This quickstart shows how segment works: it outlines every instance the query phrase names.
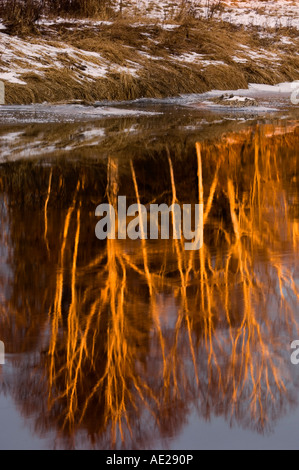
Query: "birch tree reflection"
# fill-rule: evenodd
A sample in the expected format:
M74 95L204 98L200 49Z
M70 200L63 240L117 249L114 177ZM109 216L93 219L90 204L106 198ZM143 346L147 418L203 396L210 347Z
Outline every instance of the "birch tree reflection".
M20 354L11 359L16 372L5 384L24 416L34 415L37 433L57 432L57 446L72 447L79 444L107 448L154 448L157 439L166 439L179 433L189 414L196 409L199 419L207 420L220 415L228 422L263 434L272 429L276 421L297 404L296 386L290 374L288 343L298 336L297 308L299 295L298 280L298 127L281 128L277 126L261 125L238 133L231 133L218 140L197 143L186 163L190 172L186 181L181 181L182 162L173 157L170 147L161 152L160 172L155 172L156 162L146 163L148 172L137 158L127 161L111 155L102 163L65 168L58 165L32 167L17 174L9 167L1 169L2 219L8 232L1 245L7 247L11 276L1 276L1 337L8 338L11 350ZM204 203L204 247L199 251L185 252L183 240L142 241L112 240L101 242L94 235L96 205L104 200L116 206L117 195L126 195L134 202ZM19 179L23 185L34 184L40 188L38 200L30 201L13 199L12 184Z

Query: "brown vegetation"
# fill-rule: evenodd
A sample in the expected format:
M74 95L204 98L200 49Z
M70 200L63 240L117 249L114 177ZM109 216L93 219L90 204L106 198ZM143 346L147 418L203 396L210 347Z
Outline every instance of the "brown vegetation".
M293 45L280 44L281 32L274 35L269 43L263 39L241 29L212 21L194 20L189 23L178 24L175 30L167 30L161 25L146 24L140 25L129 24L127 20L121 19L110 25L93 26L85 24L73 28L72 24L65 23L55 24L48 28L41 27L42 38L26 37L26 45L32 44L35 49L39 43L44 48L40 52L39 64L33 66L19 43L13 46L12 53L18 56L13 66L25 70L32 68L31 72L20 72L19 77L26 85L6 83L6 103L59 102L65 100L83 100L89 102L105 100L124 100L145 97L158 97L173 96L185 93L199 93L214 89L231 89L246 88L249 83L265 83L270 84L299 79L299 60L295 54L298 37L293 39ZM11 63L5 60L5 50L11 46L7 43L0 58L0 67L9 68ZM57 51L55 56L46 53L46 47L55 47ZM260 59L254 59L250 53L263 50ZM194 60L189 60L190 54L195 56ZM106 73L97 72L104 69Z
M40 19L42 15L65 16L65 15L79 18L96 17L99 15L107 14L112 4L112 0L0 0L0 18L3 20L9 31L19 34L37 31L36 23Z

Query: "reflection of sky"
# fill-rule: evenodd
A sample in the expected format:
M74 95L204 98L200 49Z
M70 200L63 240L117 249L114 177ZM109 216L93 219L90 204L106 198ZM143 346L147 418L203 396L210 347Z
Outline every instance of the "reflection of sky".
M195 410L190 414L188 422L181 432L180 435L162 446L156 445L155 449L169 448L170 450L225 449L241 449L274 450L281 449L298 450L299 446L298 432L299 412L298 408L277 422L273 433L265 436L256 433L250 430L245 430L235 426L228 430L228 423L221 417L213 418L210 423L198 418ZM49 439L38 437L30 430L30 423L22 418L10 397L0 394L0 422L5 424L5 426L0 426L0 450L9 450L18 449L25 450L44 449L51 448Z
M291 413L286 417L279 420L273 433L265 436L255 433L250 430L245 430L235 426L228 431L228 423L222 418L213 418L210 423L198 420L196 415L196 411L190 415L189 421L179 437L170 443L170 450L224 450L228 449L237 450L275 450L279 449L294 450L298 450L299 446L298 432L299 412L298 407L295 412Z
M10 266L8 263L9 252L11 248L8 238L9 236L9 221L7 212L7 208L5 203L3 195L0 195L0 218L1 222L0 243L0 303L9 297L10 282L8 281L13 279L13 274Z
M42 449L44 442L40 438L32 435L28 427L28 421L23 419L16 408L11 397L0 394L0 450L11 450L16 449L25 450Z
M5 385L8 381L9 375L13 373L13 366L7 360L5 366L0 366L0 450L11 450L15 449L26 450L42 449L46 444L46 440L45 440L33 433L33 420L31 425L30 419L22 417L8 390L5 394L1 391L6 389Z

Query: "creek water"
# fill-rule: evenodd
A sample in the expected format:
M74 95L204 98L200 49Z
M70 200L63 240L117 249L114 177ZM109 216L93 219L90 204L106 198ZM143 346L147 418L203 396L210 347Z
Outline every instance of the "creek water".
M299 296L299 187L298 180L299 134L298 111L280 100L253 109L209 108L194 96L188 99L152 101L92 107L76 105L16 107L1 107L0 112L0 339L5 343L5 364L0 367L0 449L56 448L143 449L299 448L297 430L299 417L299 367L291 363L291 343L299 338L298 300ZM103 202L115 205L118 196L126 196L129 204L195 204L199 202L202 187L204 204L204 245L199 251L186 251L182 240L98 240L95 235L96 207Z

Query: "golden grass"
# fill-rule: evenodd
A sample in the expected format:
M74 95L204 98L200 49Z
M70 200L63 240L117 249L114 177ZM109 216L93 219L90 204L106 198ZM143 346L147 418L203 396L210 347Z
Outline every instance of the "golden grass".
M25 38L27 43L48 45L60 48L64 46L73 48L78 55L75 59L71 54L63 53L57 55L57 60L61 63L60 69L41 51L41 68L30 73L24 73L19 76L27 85L7 84L7 103L56 102L64 100L80 99L92 102L99 100L124 100L145 97L158 97L173 96L182 93L199 93L215 88L219 89L246 88L249 82L260 82L272 84L287 80L299 79L297 51L298 38L293 37L293 45L280 44L280 38L284 31L273 33L269 42L249 31L212 21L194 20L189 24L182 23L174 30L168 31L155 24L133 25L125 19L119 19L112 24L99 27L85 26L71 29L68 24L55 24L48 30L44 30L39 38L33 36ZM94 66L107 66L107 75L96 79L84 71L83 60ZM202 66L199 62L183 62L177 58L190 53L200 54L211 64ZM250 50L255 52L262 51L263 56L257 60L250 57ZM101 54L98 58L89 56L89 52ZM271 55L267 58L268 53L275 53L278 60L273 60ZM240 57L248 62L238 62L233 57ZM0 56L0 66L7 67L6 63L2 61ZM18 51L19 58L16 65L22 56L22 51ZM131 74L132 67L137 71ZM24 55L24 67L27 60ZM250 48L245 50L244 45Z

